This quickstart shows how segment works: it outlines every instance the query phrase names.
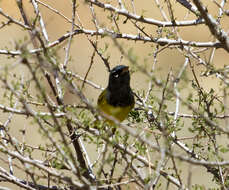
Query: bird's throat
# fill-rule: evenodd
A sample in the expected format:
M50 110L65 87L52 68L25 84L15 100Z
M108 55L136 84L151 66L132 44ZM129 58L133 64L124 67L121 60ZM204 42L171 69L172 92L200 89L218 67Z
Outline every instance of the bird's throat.
M127 87L125 88L113 89L109 89L108 87L107 92L107 97L106 95L107 102L113 106L121 106L121 107L129 105L134 102L133 94L130 88L131 87Z

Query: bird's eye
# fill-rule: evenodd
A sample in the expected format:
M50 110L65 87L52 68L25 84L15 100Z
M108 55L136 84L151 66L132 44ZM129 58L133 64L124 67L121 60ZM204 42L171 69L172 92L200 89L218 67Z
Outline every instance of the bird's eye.
M119 74L115 74L114 77L117 78L119 77Z

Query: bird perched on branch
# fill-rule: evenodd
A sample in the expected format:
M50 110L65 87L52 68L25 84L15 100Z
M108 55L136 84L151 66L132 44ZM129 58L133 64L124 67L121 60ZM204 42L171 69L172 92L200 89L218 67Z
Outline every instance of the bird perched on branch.
M124 120L128 115L128 114L134 106L135 102L133 93L130 86L130 78L129 67L127 66L122 65L118 65L111 70L109 76L109 80L107 88L101 93L97 101L98 109L103 112L109 116L111 116L120 122Z

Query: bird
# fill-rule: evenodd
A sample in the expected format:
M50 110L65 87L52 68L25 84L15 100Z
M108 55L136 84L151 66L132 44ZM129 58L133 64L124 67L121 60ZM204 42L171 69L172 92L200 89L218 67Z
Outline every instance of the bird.
M125 119L126 119L129 113L133 108L135 104L135 101L133 92L130 86L130 78L129 67L124 65L119 65L115 67L110 71L109 78L107 88L104 89L98 97L97 104L99 111L103 112L109 116L111 116L118 121L121 122ZM108 123L113 123L111 120L107 119Z

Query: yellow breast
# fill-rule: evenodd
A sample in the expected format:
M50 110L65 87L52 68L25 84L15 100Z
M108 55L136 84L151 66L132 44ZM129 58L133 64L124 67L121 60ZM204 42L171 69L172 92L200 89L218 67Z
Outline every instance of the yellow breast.
M125 107L117 106L113 106L107 103L105 96L105 91L103 91L100 95L98 101L98 109L106 114L111 116L115 118L119 121L121 122L122 121L128 116L128 114L134 106L135 105L123 106Z

